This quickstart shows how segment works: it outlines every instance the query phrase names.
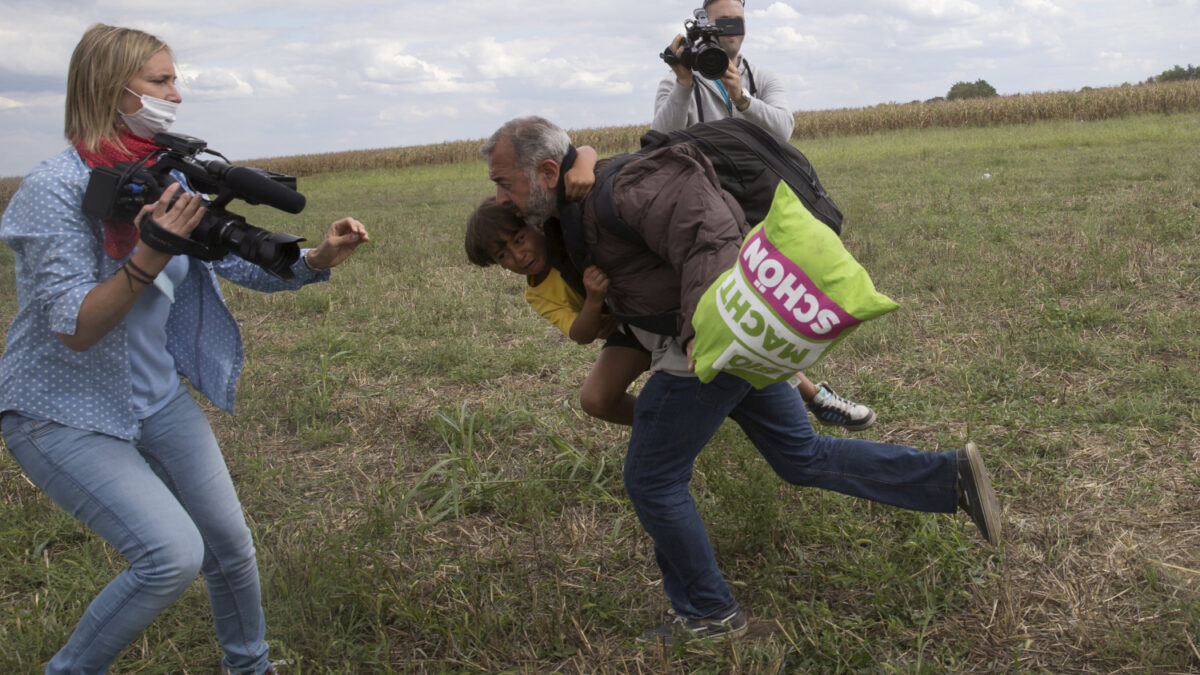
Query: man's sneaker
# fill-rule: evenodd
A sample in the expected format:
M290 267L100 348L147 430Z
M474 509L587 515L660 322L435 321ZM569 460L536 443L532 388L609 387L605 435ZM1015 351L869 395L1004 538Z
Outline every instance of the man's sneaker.
M807 403L808 410L821 422L825 424L839 425L851 431L858 431L866 429L873 425L875 418L875 413L871 408L851 401L835 393L826 382L821 382L818 386L818 390L812 401Z
M968 513L984 538L992 545L999 545L1001 538L1001 529L998 502L980 453L974 443L968 442L965 449L957 451L957 463L959 494L958 506Z
M740 609L723 618L687 619L676 615L673 620L654 629L647 631L637 638L639 642L653 644L667 645L694 640L721 640L738 636L747 631L748 623Z

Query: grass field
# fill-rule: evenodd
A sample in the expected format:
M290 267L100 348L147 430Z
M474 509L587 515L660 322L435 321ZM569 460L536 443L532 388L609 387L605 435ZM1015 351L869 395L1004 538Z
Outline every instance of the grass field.
M985 547L966 517L920 515L781 483L731 424L702 453L693 487L727 578L752 618L751 637L734 643L665 652L635 647L634 636L667 618L651 546L622 492L620 469L627 429L588 419L578 408L576 393L598 349L571 345L524 305L517 277L467 265L460 242L465 217L490 188L482 161L313 175L300 181L310 203L299 224L265 208L233 208L258 225L317 238L335 216L353 214L369 226L374 241L324 285L273 297L229 288L229 302L242 323L248 357L236 417L210 412L257 539L273 656L294 661L289 673L482 672L904 672L1180 673L1200 669L1200 244L1200 114L1188 113L963 129L907 130L800 142L847 216L845 243L902 309L865 326L808 375L876 408L880 421L863 436L942 450L974 440L986 454L1004 509L1005 545ZM115 553L29 486L9 457L0 466L0 673L40 672L93 595L122 565ZM115 664L117 673L214 673L220 661L199 582ZM6 321L15 306L13 285L0 283L0 311ZM11 254L3 250L0 277L11 279Z

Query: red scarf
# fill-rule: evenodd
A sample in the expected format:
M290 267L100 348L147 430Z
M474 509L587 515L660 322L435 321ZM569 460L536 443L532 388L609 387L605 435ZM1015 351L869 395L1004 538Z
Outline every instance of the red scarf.
M124 145L124 149L106 138L101 139L99 148L95 151L86 150L80 143L75 146L81 157L90 168L101 166L110 167L119 162L137 161L161 147L149 140L136 135L124 128L118 131L118 140ZM137 244L139 233L137 227L131 223L120 221L104 221L104 250L112 259L122 259L131 253Z

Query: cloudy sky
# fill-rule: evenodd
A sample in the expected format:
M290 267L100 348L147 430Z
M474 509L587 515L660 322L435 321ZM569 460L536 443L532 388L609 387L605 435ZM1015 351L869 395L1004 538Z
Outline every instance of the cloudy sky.
M62 110L69 55L85 28L97 22L136 27L155 34L172 46L181 76L183 101L174 130L200 137L234 161L293 154L414 145L485 137L507 118L541 113L567 129L649 123L656 84L668 71L657 55L681 28L695 1L611 0L607 2L458 0L206 0L198 3L139 0L0 0L0 176L19 175L63 147ZM1002 94L1069 90L1140 82L1175 65L1200 64L1200 0L839 0L748 0L745 55L782 75L793 110L814 110L910 101L944 95L955 82L985 79Z

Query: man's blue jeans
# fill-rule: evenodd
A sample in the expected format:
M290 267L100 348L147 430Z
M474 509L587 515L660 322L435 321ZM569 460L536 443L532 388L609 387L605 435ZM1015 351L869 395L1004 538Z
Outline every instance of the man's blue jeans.
M738 607L717 566L714 552L689 490L695 458L728 417L738 423L775 472L790 484L819 487L912 510L953 513L957 507L956 452L922 452L911 447L852 439L821 436L813 433L801 395L786 383L755 390L745 380L723 373L706 385L697 379L657 372L650 377L637 398L633 428L623 472L626 490L644 528L652 536L665 590L677 615L687 618L723 617Z
M269 666L255 549L229 474L208 420L183 386L167 406L144 421L140 438L135 443L6 412L0 420L5 443L32 482L56 503L110 543L130 564L92 600L68 641L47 665L46 673L102 673L129 643L192 584L198 571L203 573L208 589L217 636L225 654L223 664L233 672L261 673Z

